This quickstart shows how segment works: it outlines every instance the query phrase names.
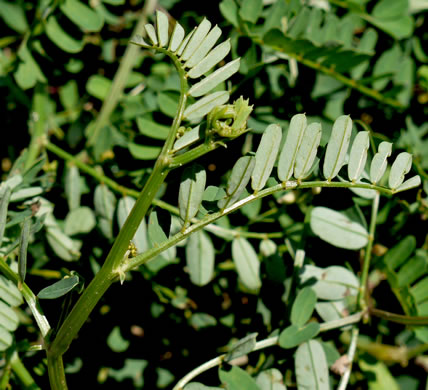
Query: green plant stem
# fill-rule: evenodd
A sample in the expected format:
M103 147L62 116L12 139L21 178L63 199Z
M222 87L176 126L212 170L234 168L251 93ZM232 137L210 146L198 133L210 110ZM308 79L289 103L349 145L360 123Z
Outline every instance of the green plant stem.
M62 356L55 356L49 353L48 352L47 358L48 356L48 371L51 390L65 390L68 388L66 382L65 374L63 365Z
M36 390L40 390L40 388L35 382L29 371L25 367L16 351L12 355L10 363L12 369L14 373L19 379L23 386L27 389Z
M409 316L397 314L381 310L374 308L369 308L368 311L370 315L384 319L393 322L407 325L428 326L428 316Z
M355 354L357 347L358 337L359 333L359 329L355 326L352 330L351 341L347 352L348 362L346 369L346 370L343 374L339 383L337 390L345 390L349 381L350 375L352 370L352 366Z
M143 189L139 195L133 208L118 235L103 265L64 321L55 338L49 347L48 354L54 364L58 364L58 359L65 353L97 303L113 282L117 280L122 271L122 263L126 260L125 254L134 235L160 187L165 180L169 170L170 154L185 109L187 98L188 84L181 65L175 56L170 55L180 75L180 98L177 111L169 133L151 174ZM53 367L50 373L59 377L51 379L52 383L59 384L63 382L59 376L61 372Z
M94 145L99 137L101 129L107 124L112 113L116 107L124 89L128 77L135 63L137 56L137 54L140 49L139 47L132 44L128 44L117 71L113 79L111 87L107 96L103 103L99 114L96 120L92 133L87 141L88 145ZM156 0L146 0L141 15L137 24L133 31L132 36L143 33L145 24L147 23L147 15L152 14L156 4Z
M221 365L225 358L227 354L223 354L206 362L196 368L187 374L181 379L177 383L172 390L182 390L186 384L193 380L197 376L208 370L217 366ZM339 328L348 325L353 324L360 321L363 313L361 312L352 315L338 320L322 323L320 326L320 332L327 331L333 329ZM275 336L256 342L254 349L250 352L261 350L269 347L278 345L279 336Z
M43 313L37 298L35 295L26 283L22 283L21 291L22 295L27 303L34 317L39 328L43 338L45 338L50 330L51 329L47 319ZM4 260L4 258L0 258L0 272L2 273L17 286L19 282L19 277L8 265Z
M358 296L357 301L360 309L365 310L367 306L366 302L367 286L369 270L370 266L371 254L373 245L376 226L380 195L377 191L375 197L373 198L370 223L369 232L368 242L365 251L360 287Z
M285 52L281 47L272 45L267 45L260 39L253 37L252 38L255 42L259 44L268 46L279 52L285 53L286 55L311 68L321 72L337 80L345 85L349 87L357 90L363 94L383 103L391 106L400 109L404 108L400 102L394 99L385 96L376 90L367 87L363 85L355 80L349 78L334 70L334 68L324 66L315 61L313 61L303 57L303 56L295 53Z

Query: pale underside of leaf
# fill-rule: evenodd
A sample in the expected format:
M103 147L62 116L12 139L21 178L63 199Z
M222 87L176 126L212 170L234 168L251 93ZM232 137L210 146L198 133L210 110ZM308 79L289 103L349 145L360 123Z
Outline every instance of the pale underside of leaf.
M238 58L228 63L211 74L203 79L199 82L192 86L188 92L188 94L194 97L198 97L204 95L211 90L216 87L216 86L230 77L239 70L240 62L240 58Z
M158 11L156 11L157 31L158 40L160 48L161 47L165 47L168 43L168 18L166 14L162 12Z
M260 263L257 257L257 255L250 243L245 239L240 237L233 240L232 245L232 254L233 260L236 266L238 274L244 285L246 285L249 289L254 290L260 288L261 284L259 273L260 271Z
M393 164L392 164L389 176L388 184L391 189L395 189L399 187L403 183L405 175L409 172L412 164L412 155L406 152L401 152L396 158Z
M293 168L297 153L305 131L307 122L305 114L297 114L292 117L284 145L279 158L278 167L278 176L281 181L286 181L292 176L293 172Z
M387 157L391 156L392 148L392 143L387 142L383 141L379 146L378 151L373 158L371 163L370 170L370 179L373 184L379 183L383 176L385 172L387 165Z
M188 33L186 37L182 41L177 50L176 53L179 57L182 54L188 43L191 38L195 32L197 28L196 26L190 33Z
M338 173L342 166L345 159L351 135L352 127L352 121L350 117L346 115L343 115L336 119L335 123L334 123L330 139L327 146L323 169L324 177L329 181L333 179Z
M168 49L173 52L174 52L178 49L184 38L185 32L183 28L179 23L180 22L176 22L174 28L173 32L171 36Z
M231 48L230 39L220 44L213 49L210 53L191 69L189 71L187 74L190 78L197 78L201 76L207 72L222 60L224 59L229 52Z
M131 43L133 43L140 46L147 47L151 47L151 45L144 40L142 36L138 35L136 35L131 39Z
M229 93L226 91L219 91L205 96L186 108L184 112L184 117L188 120L192 120L203 117L207 114L214 108L227 102L229 98Z
M233 168L231 175L228 181L227 192L227 198L219 200L218 207L222 209L227 208L228 206L233 204L237 201L247 185L251 177L255 164L255 158L251 156L245 156L238 159Z
M203 40L191 56L186 62L184 66L188 68L191 68L199 63L212 48L215 44L221 35L221 29L216 25L208 34Z
M179 205L180 215L186 225L197 213L200 205L201 204L206 181L206 171L197 165L195 165L186 169L183 175L184 179L180 185L179 192Z
M146 32L153 45L157 46L158 45L158 41L156 32L154 27L150 24L146 24L145 27Z
M367 158L367 153L369 146L369 133L365 131L363 132L359 132L355 138L353 143L351 149L348 165L348 176L351 181L356 182L360 178L362 173L364 169Z
M191 235L186 246L186 259L189 272L192 283L201 286L206 285L212 278L214 271L214 267L215 253L213 245L208 235L202 231L200 231L195 234Z
M405 181L399 186L395 190L396 193L399 192L414 188L420 186L421 182L421 177L418 175L417 175Z
M205 17L202 22L198 25L194 33L185 48L181 56L181 60L186 61L188 60L199 46L208 33L211 27L211 23Z
M307 176L310 171L316 157L318 147L320 143L322 133L322 129L321 124L317 123L311 123L306 129L296 157L295 165L294 170L294 177L299 180L303 179Z
M254 169L252 175L252 181L251 186L254 191L259 191L264 187L272 171L278 153L282 135L281 126L274 124L268 126L263 135L255 157L256 160Z
M178 151L186 147L187 147L196 142L200 139L199 134L200 126L196 126L196 127L188 131L175 142L173 149L174 152Z

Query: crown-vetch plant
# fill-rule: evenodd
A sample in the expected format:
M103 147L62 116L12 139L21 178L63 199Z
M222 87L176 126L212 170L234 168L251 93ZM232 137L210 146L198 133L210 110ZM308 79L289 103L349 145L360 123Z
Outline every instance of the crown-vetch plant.
M294 296L288 325L276 336L257 342L255 333L238 342L229 353L197 368L177 383L174 389L207 389L202 383L188 383L205 370L257 350L275 345L288 349L297 347L295 361L298 388L329 388L328 367L323 347L315 338L319 333L360 322L367 310L366 287L380 194L391 195L419 186L421 178L417 175L405 180L412 166L412 157L408 152L399 153L388 170L388 158L392 153L392 144L382 141L373 157L369 158L370 135L369 131L355 131L351 117L345 114L335 120L325 149L320 147L323 130L321 123L309 122L305 114L295 114L286 130L274 122L267 126L255 151L236 159L225 187L207 186L211 179L203 166L192 164L184 169L178 194L178 207L168 206L170 211L179 217L179 228L169 236L163 231L154 212L150 216L149 227L144 224L150 206L161 203L155 197L170 172L189 163L249 131L248 120L254 107L243 96L229 103L230 93L221 87L239 70L240 58L223 63L232 48L229 39L217 45L222 30L205 19L187 35L178 21L171 30L166 13L156 11L156 25L145 24L145 37L135 36L131 42L145 49L161 53L170 58L177 70L180 82L180 95L176 115L150 176L136 199L123 197L118 203L118 213L120 230L104 263L55 332L51 328L42 311L35 295L25 283L27 246L30 237L42 222L37 211L24 222L20 239L17 269L2 259L1 270L7 279L1 279L2 283L12 282L19 287L9 287L16 300L10 299L4 311L18 304L21 294L27 302L40 329L43 340L42 347L47 353L49 376L52 389L67 389L62 357L98 302L111 285L119 280L126 287L126 274L145 264L167 262L175 257L174 246L186 239L186 260L191 282L201 286L211 283L215 267L215 250L208 232L219 227L213 222L262 198L292 189L331 187L351 189L372 201L372 216L368 229L341 213L327 208L315 207L311 215L311 227L314 233L334 245L349 249L366 248L363 270L359 281L352 272L342 267L317 268L303 267L305 252L299 249L295 254ZM232 258L241 283L248 291L258 291L262 286L260 262L254 249L246 237L236 233L231 244ZM12 176L1 185L0 218L0 244L3 239L10 201L16 199L20 189ZM61 296L79 287L79 275L72 274L39 293L39 298ZM232 383L236 378L257 388L265 379L259 376L257 383L239 367L233 367L231 371L220 370L219 376L222 383ZM94 198L103 199L107 186L115 186L106 179L104 187L98 187ZM316 354L319 362L312 362L307 376L303 367L309 356ZM101 216L107 220L113 216L114 208L107 210L100 204ZM353 310L349 316L336 316L330 312L338 309ZM354 331L349 357L352 362L357 335ZM309 321L315 309L324 323ZM315 286L303 287L310 278L317 280ZM62 154L51 144L46 149L58 154ZM208 210L203 206L206 200L212 204ZM60 234L51 223L51 233ZM31 224L31 217L38 218L35 226ZM62 153L63 158L71 160L72 156ZM346 376L342 376L342 387L346 385ZM12 333L16 327L12 326L7 331ZM96 173L84 168L92 176ZM5 256L12 251L7 248Z

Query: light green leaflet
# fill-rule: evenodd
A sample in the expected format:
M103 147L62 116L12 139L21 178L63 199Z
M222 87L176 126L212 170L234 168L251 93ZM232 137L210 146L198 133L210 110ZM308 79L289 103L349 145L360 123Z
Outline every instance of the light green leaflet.
M382 178L385 172L387 165L387 157L391 156L392 148L392 143L386 142L381 142L378 147L378 151L373 158L371 163L370 170L370 179L373 184L378 184Z
M245 156L238 159L233 168L231 175L228 180L227 193L227 198L219 200L218 205L219 209L224 209L229 205L233 205L237 201L247 185L251 177L255 164L255 158L251 156Z
M262 371L257 377L256 380L257 385L259 386L261 390L287 390L283 380L283 374L277 369L273 368Z
M67 167L65 183L65 191L68 203L69 209L72 210L80 206L81 192L81 187L80 176L78 168L74 165Z
M76 275L71 275L73 276L63 278L63 279L43 289L38 293L37 297L40 299L55 299L60 297L66 294L73 289L79 284L79 277Z
M265 185L273 168L278 153L282 135L281 127L276 124L270 124L263 134L261 141L257 150L255 158L256 160L254 170L252 176L252 189L256 192L262 189Z
M288 180L292 176L293 172L293 168L297 153L305 131L307 122L305 114L297 114L292 117L287 134L286 139L279 158L278 167L278 175L279 179L283 182Z
M412 165L412 155L406 152L401 152L396 158L394 162L391 167L388 184L391 189L396 189L402 184L404 180L404 176L409 172Z
M176 52L176 53L179 57L183 52L186 47L186 46L191 38L195 32L197 28L196 26L184 39L178 48Z
M121 229L125 222L135 203L136 202L134 198L127 196L122 197L118 202L117 215L117 219L119 227ZM140 254L149 248L147 238L147 226L144 218L143 218L132 240L137 249Z
M80 206L72 210L68 213L65 219L64 224L64 230L65 234L71 236L75 234L83 233L87 233L93 229L96 224L96 220L95 215L92 209L86 206Z
M351 149L348 165L348 176L351 181L355 182L360 179L362 173L364 169L367 158L367 153L369 146L369 132L365 131L358 133L353 142Z
M186 67L191 68L199 63L213 47L221 35L221 29L216 25L207 35L184 65Z
M240 62L240 57L234 60L223 66L191 87L188 94L194 97L198 97L205 94L214 88L219 84L227 79L239 70Z
M211 27L211 23L205 17L196 29L194 33L185 48L181 56L181 60L186 61L188 60L199 46L208 33Z
M307 323L311 317L317 300L317 296L311 287L306 287L299 291L299 292L292 307L290 319L291 323L299 327L303 327Z
M56 44L60 48L65 51L69 53L78 53L83 49L84 45L84 41L78 41L73 38L64 31L59 24L55 17L52 14L48 19L45 25L46 33L50 40Z
M7 216L7 212L11 194L11 188L7 185L6 185L1 189L0 190L0 247L3 240L6 224Z
M260 390L255 381L248 373L241 368L233 365L231 371L226 371L222 369L219 370L219 377L222 383L226 384L226 389L231 390Z
M156 32L154 27L150 24L146 24L145 27L146 32L153 45L157 46L158 45L158 41Z
M189 70L188 75L191 78L197 78L201 76L207 72L224 58L229 52L231 48L230 39L215 47L209 54L191 69Z
M2 301L0 299L0 326L11 332L15 331L17 328L19 323L19 319L17 315L13 309L8 305Z
M313 123L307 126L300 145L296 157L294 171L294 177L299 180L304 179L309 173L315 160L322 133L322 129L321 124L317 123Z
M184 228L191 222L190 221L197 213L202 200L206 182L206 171L200 166L195 164L185 169L179 189L179 200L178 200L180 216L184 222Z
M205 96L186 108L184 112L184 117L188 120L192 120L203 117L207 114L214 108L223 104L227 102L229 98L229 93L226 91L218 91Z
M245 238L239 237L232 241L232 257L236 267L239 277L244 285L251 290L257 290L261 287L260 272L260 264L256 252L248 241Z
M25 280L27 265L27 254L28 246L30 235L30 231L32 222L30 217L25 220L21 231L19 246L18 270L19 280L21 285Z
M328 208L322 207L316 207L312 210L310 224L311 228L315 234L325 241L337 247L348 249L359 249L367 245L368 239L368 233L364 227L358 223L351 220L343 214Z
M322 346L317 340L311 340L298 347L295 356L296 374L298 389L325 390L330 390L329 379L329 374L326 356Z
M170 128L167 126L159 124L153 121L142 117L137 117L137 125L140 133L148 137L156 139L164 140L167 138Z
M158 11L156 11L157 31L157 35L160 47L165 47L168 43L168 18L166 14L162 12Z
M327 147L323 168L323 173L325 178L330 181L337 175L342 166L345 159L350 140L352 128L352 121L350 117L346 115L344 115L335 120L332 131Z
M187 147L196 142L200 139L199 134L199 132L200 126L196 126L196 127L190 130L185 132L185 134L178 139L174 144L173 151L175 152Z
M407 190L413 188L418 187L421 183L421 177L418 175L417 175L407 180L403 183L397 188L395 190L396 193L399 192Z
M178 48L182 42L185 34L185 32L182 26L177 22L176 22L170 41L168 49L173 52L175 52Z
M94 32L100 31L104 23L102 16L93 9L89 7L81 2L76 0L67 0L60 5L61 11L74 23L81 29L85 31Z
M210 237L203 231L199 231L189 237L186 247L186 260L189 271L191 282L199 286L204 286L210 282L214 273L214 269L215 251Z
M144 40L142 36L138 35L135 35L131 40L132 43L142 46L146 47L150 47L150 45Z
M15 307L21 305L23 302L23 298L21 293L13 282L0 275L0 298L5 302L11 306Z

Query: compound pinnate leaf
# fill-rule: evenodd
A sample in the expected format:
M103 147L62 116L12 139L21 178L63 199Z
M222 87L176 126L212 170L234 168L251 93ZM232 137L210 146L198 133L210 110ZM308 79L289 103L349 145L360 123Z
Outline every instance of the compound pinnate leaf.
M348 176L351 181L356 182L360 178L362 173L364 169L367 158L367 153L369 146L369 133L365 131L363 132L359 132L355 138L353 143L351 149L348 165Z
M307 122L305 114L297 114L292 117L289 127L284 145L280 154L278 165L278 176L281 181L286 181L292 176L294 164L299 147L305 132Z
M317 123L313 123L307 126L297 153L295 162L294 173L294 178L301 180L305 178L309 173L315 160L317 152L318 147L320 143L321 138L322 130L321 124Z
M317 340L311 340L298 347L296 352L295 359L297 383L299 389L307 389L328 390L330 389L329 380L329 374L326 356L322 346Z
M222 383L226 384L226 388L229 390L243 390L241 389L250 390L260 390L255 381L247 372L240 368L236 366L232 366L231 371L226 371L220 368L219 375L220 379Z
M344 115L337 118L333 126L332 132L327 146L323 169L323 173L325 178L330 181L332 179L337 175L342 166L345 159L349 144L352 128L352 121L350 117L346 115Z
M227 102L229 98L229 93L226 91L218 91L205 96L186 108L184 112L184 118L189 120L193 120L204 116L209 113L212 109L223 104Z
M319 333L320 327L319 323L315 322L311 322L302 327L298 327L297 325L291 325L284 329L281 333L279 337L279 344L281 347L286 349L293 348L309 340L314 337Z
M232 257L236 267L239 276L245 286L251 290L257 290L261 287L260 272L260 263L256 253L251 244L244 238L238 237L232 241Z
M275 124L270 124L264 132L255 156L256 161L252 176L252 188L255 192L261 190L265 185L271 173L277 157L282 136L281 126Z
M304 287L298 294L294 302L292 307L290 320L292 324L301 327L311 318L317 299L316 293L309 287Z
M233 204L237 201L247 185L251 177L255 164L255 158L251 156L244 156L239 159L235 164L232 170L231 176L229 177L228 184L226 192L228 198L222 199L218 202L218 207L222 209L228 206Z
M216 86L230 77L239 70L240 62L240 58L237 58L218 69L214 72L197 83L192 86L188 92L188 94L194 97L198 97L204 95L211 90L216 87Z
M174 28L173 32L170 39L169 48L170 51L174 52L178 49L184 38L185 32L183 28L180 24L181 23L176 22Z
M337 247L348 249L359 249L367 245L368 239L368 232L362 225L349 219L348 217L341 213L324 207L315 207L312 211L310 224L311 228L315 234L325 241Z
M179 200L178 200L180 216L184 222L184 226L188 225L190 221L197 213L202 200L206 182L206 171L200 165L193 165L193 166L186 168L183 174L179 190Z
M208 34L203 40L191 56L184 65L186 67L191 68L200 63L201 61L206 55L213 47L221 35L221 29L216 25Z
M168 43L168 25L169 27L168 19L167 15L165 13L158 11L156 11L156 22L157 35L160 48L161 47L165 47Z
M207 234L202 231L199 231L189 237L186 247L186 259L191 281L198 286L203 286L209 283L213 277L214 271L215 252L214 247L210 238Z
M412 155L406 152L401 152L396 158L393 164L392 164L389 176L388 184L391 189L395 189L399 187L403 183L405 175L409 172L412 165Z
M222 43L217 46L203 59L191 69L189 70L188 75L191 78L197 78L201 76L207 72L222 60L224 59L229 52L231 48L230 39Z
M156 46L158 45L158 41L156 32L154 26L150 24L146 24L145 27L146 32L150 40L154 46Z
M63 278L63 279L43 289L38 293L37 297L40 299L55 299L60 297L66 294L73 289L79 284L79 277L76 275L71 275L73 276Z
M211 27L211 23L205 17L203 20L197 27L186 46L181 57L182 61L187 61L192 55L202 42L207 35Z
M379 144L378 151L373 158L371 163L370 170L370 179L373 184L379 183L383 176L385 172L387 165L387 157L391 156L392 148L392 143L386 142L384 141Z
M235 359L245 355L252 351L255 347L256 343L256 340L258 333L252 333L245 337L240 340L233 345L230 350L226 355L224 359L227 363Z

